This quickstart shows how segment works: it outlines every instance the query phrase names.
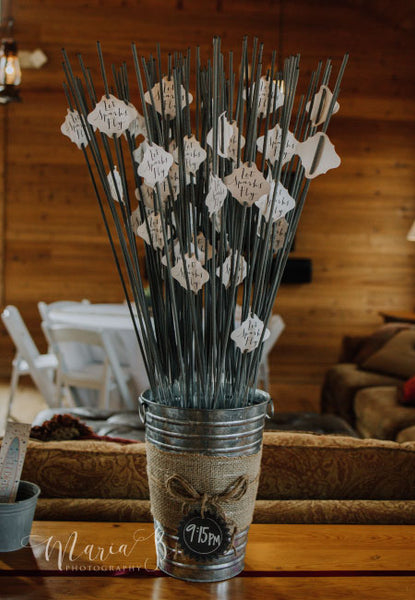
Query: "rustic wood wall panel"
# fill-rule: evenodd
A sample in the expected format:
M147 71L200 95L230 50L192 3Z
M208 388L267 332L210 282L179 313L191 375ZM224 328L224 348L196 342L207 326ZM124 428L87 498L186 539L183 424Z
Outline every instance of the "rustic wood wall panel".
M7 191L3 204L6 228L2 300L20 307L39 344L43 345L36 305L37 301L87 297L94 301L121 301L122 294L81 154L58 131L66 110L63 93L60 49L64 45L72 56L81 51L87 64L97 73L95 42L101 40L107 61L129 60L129 44L133 39L142 53L149 54L159 40L163 48L183 50L200 44L203 55L209 51L213 34L222 35L224 48L239 51L242 36L258 34L265 43L268 57L273 47L281 50L283 55L302 53L301 88L318 59L331 56L337 69L344 51L350 51L350 60L340 95L341 110L331 123L329 133L342 159L342 166L313 182L297 238L295 255L313 259L313 284L282 287L276 308L286 322L286 330L272 356L272 392L280 401L280 409L315 408L324 371L335 360L342 334L370 332L380 321L377 311L386 308L413 309L415 246L404 239L414 217L415 141L414 11L402 0L393 3L383 0L334 2L294 0L141 1L125 0L74 0L68 4L51 0L13 1L16 35L22 49L43 48L50 62L41 71L25 71L22 89L23 103L7 107L7 142L0 137L0 160L7 172ZM0 338L0 373L8 375L13 348L2 328Z

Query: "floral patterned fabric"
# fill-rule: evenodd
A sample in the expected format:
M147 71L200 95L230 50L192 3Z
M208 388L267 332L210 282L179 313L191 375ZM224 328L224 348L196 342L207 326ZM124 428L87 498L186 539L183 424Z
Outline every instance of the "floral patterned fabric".
M346 437L283 432L265 432L261 470L254 522L402 522L415 522L415 442L402 443ZM89 441L47 442L31 441L28 446L22 478L37 483L42 491L35 518L51 519L110 520L151 520L149 509L145 447L143 443L123 444L88 440Z

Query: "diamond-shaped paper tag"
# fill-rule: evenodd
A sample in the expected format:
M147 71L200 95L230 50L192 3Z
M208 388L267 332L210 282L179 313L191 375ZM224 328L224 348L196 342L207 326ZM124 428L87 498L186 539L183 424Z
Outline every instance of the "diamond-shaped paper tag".
M269 194L261 197L256 203L266 221L268 222L270 218L271 206L272 208L272 223L283 217L291 210L295 207L295 200L290 195L287 189L279 181L278 184L273 207L272 204L275 187L275 182L272 182Z
M239 131L235 121L231 124L233 132L229 142L228 151L228 157L235 162L237 162L239 157L238 154L238 137ZM245 144L245 139L243 135L240 135L240 150L244 148Z
M269 194L270 184L264 177L262 173L258 169L255 163L244 163L237 169L236 169L223 180L234 198L243 205L246 204L250 206L258 200L265 194Z
M130 217L131 221L131 227L133 231L136 235L140 235L137 232L139 225L140 227L141 221L141 215L140 208L138 207L133 211L132 212Z
M129 133L136 138L140 135L144 136L144 138L147 138L147 131L144 116L137 112L137 116L132 120L128 128Z
M282 138L282 130L277 123L275 127L268 131L265 156L273 165L278 159L279 161ZM293 156L296 153L297 141L293 134L289 131L287 131L284 150L282 157L282 165L286 164ZM264 150L265 136L262 136L257 139L257 147L259 152L263 153Z
M163 77L162 82L162 88L160 88L160 84L158 81L152 88L152 94L156 111L160 114L162 114L162 99L164 104L164 112L165 116L169 116L171 118L175 118L176 114L175 84L173 77L169 80L167 77ZM187 97L190 105L194 97L189 92L186 97L185 87L181 84L180 89L180 102L182 110L186 105L186 101ZM149 92L147 91L144 96L146 102L151 104L151 97Z
M251 313L251 315L236 328L231 334L231 338L243 353L250 353L258 347L264 326L264 324L256 314ZM267 328L261 341L265 341L270 335L270 332Z
M329 109L333 96L333 94L327 86L321 85L319 91L315 94L310 115L310 119L313 125L316 126L320 125L326 121ZM339 103L335 102L332 113L333 114L337 113L340 107ZM306 105L306 110L310 113L311 104L310 100Z
M120 175L118 171L117 166L114 166L114 169L107 176L111 197L118 202L124 200L122 182Z
M275 222L274 230L272 238L272 247L274 255L277 251L283 248L286 236L289 229L289 225L285 218L282 218Z
M76 109L71 111L68 107L67 114L64 121L61 126L61 132L71 140L80 149L82 145L87 146L89 141L85 130L86 128L86 122L84 127L82 123L83 117L82 118Z
M330 170L339 166L341 162L340 158L335 151L335 147L325 133L319 132L303 142L298 144L296 152L300 157L305 170L305 177L311 179Z
M235 272L238 260L238 252L229 254L222 265L222 268L218 267L216 271L217 276L220 277L222 272L222 283L227 289L231 283L232 269L232 265ZM245 279L247 272L247 263L244 257L240 254L239 261L238 271L236 277L235 285L239 285Z
M224 158L228 158L228 152L230 141L234 132L234 129L227 119L226 116L226 112L224 112L218 117L217 138L217 154ZM206 138L206 142L213 150L213 127L207 134Z
M179 173L179 168L177 164L173 163L173 164L169 171L168 175L159 185L160 200L163 206L167 203L169 197L171 197L175 200L178 196L180 188ZM155 204L154 195L156 193L156 188L150 187L144 183L140 186L141 196L138 189L135 190L135 195L138 200L142 199L146 207L154 210ZM156 208L158 208L157 201L156 202Z
M191 256L185 255L185 266L181 258L178 259L175 265L171 270L172 276L186 289L188 290L185 273L185 268L188 276L190 290L196 294L201 290L203 286L209 279L209 272L203 268L202 263L198 260L194 254L189 255Z
M122 135L128 128L137 115L137 111L131 103L127 104L123 101L118 99L110 93L108 98L104 95L96 105L93 111L88 114L87 121L93 126L110 137L114 135L118 137Z
M172 155L161 147L154 143L146 147L142 160L137 170L138 174L144 178L144 183L150 187L154 187L157 183L161 183L166 177L173 163L173 159Z
M210 173L209 182L209 191L207 195L205 201L209 211L210 216L217 212L221 209L228 194L228 190L226 186L220 178Z
M270 93L271 93L270 107L269 108L271 114L273 112L284 104L284 94L281 90L276 80L274 79L271 87L271 79L262 75L259 81L258 102L258 115L266 115L268 108L268 101ZM251 93L251 98L254 98L256 84L253 82ZM244 99L246 99L246 91L244 88L243 95Z
M138 226L137 231L137 235L142 238L143 238L147 245L150 245L154 248L164 249L164 240L162 224L162 218L161 213L155 213L152 211L148 211L147 216L148 228L150 232L150 237L148 234L147 225L145 220ZM167 238L169 235L169 228L167 231ZM151 242L149 241L151 236Z
M205 161L207 154L193 134L191 137L185 136L183 141L184 145L184 157L185 169L186 173L190 173L195 175L201 164L201 163ZM177 153L177 148L175 152Z

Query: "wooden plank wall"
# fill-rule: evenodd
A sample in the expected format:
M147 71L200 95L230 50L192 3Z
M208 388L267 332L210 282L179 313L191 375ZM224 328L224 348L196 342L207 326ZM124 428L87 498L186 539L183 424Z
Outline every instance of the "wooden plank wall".
M268 56L275 47L284 55L301 52L303 83L320 58L331 57L337 69L344 51L350 51L350 61L342 87L340 112L333 120L328 132L342 158L342 166L313 182L297 238L295 255L313 259L314 277L311 285L284 286L275 307L286 322L286 330L272 356L272 391L284 410L317 408L319 387L326 368L335 361L342 334L370 332L380 321L377 312L381 309L412 309L415 289L415 246L404 239L415 215L414 197L415 177L414 10L403 0L352 0L336 3L325 0L175 0L73 0L64 3L53 0L19 0L12 3L16 36L22 49L42 48L49 58L46 66L38 71L23 71L22 104L5 106L7 136L0 135L0 171L5 168L7 189L0 197L4 233L1 292L2 304L17 304L41 348L44 348L36 305L39 300L78 299L86 297L96 302L121 301L122 294L81 154L59 131L66 109L63 93L60 49L63 45L73 57L78 51L97 73L95 42L101 40L108 61L129 60L129 44L133 39L144 54L154 51L157 40L165 50L201 46L202 54L208 53L214 33L222 36L224 49L239 49L243 34L261 36ZM3 327L0 334L0 375L9 375L13 348Z

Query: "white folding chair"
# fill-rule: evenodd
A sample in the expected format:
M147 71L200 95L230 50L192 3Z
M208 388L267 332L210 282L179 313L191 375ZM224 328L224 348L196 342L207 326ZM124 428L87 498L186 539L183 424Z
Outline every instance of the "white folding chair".
M270 319L268 327L270 331L270 335L265 341L263 345L263 351L261 361L259 366L258 385L261 383L264 390L268 392L269 390L269 369L268 358L271 351L285 327L285 324L281 316L274 314Z
M54 310L58 310L68 306L80 305L89 305L90 301L88 299L84 299L81 301L56 301L49 303L43 301L39 301L37 306L41 317L42 321L50 324L49 313ZM48 335L46 331L44 331L48 344L48 352L53 352L51 340L46 336Z
M114 351L108 332L57 324L42 322L42 327L47 338L51 340L52 346L58 358L58 366L56 378L56 402L60 404L63 390L67 389L71 394L71 388L92 389L98 390L100 407L109 408L110 392L116 387L124 403L130 408L135 408L128 385L131 377L127 369L122 368ZM102 361L97 361L96 352L97 347L102 352Z
M55 396L55 387L53 381L55 371L58 365L58 361L54 353L40 354L23 320L19 311L15 306L10 305L6 307L1 316L4 324L16 347L16 354L12 364L12 371L6 421L10 416L12 404L20 376L25 375L30 375L47 403L52 408Z

